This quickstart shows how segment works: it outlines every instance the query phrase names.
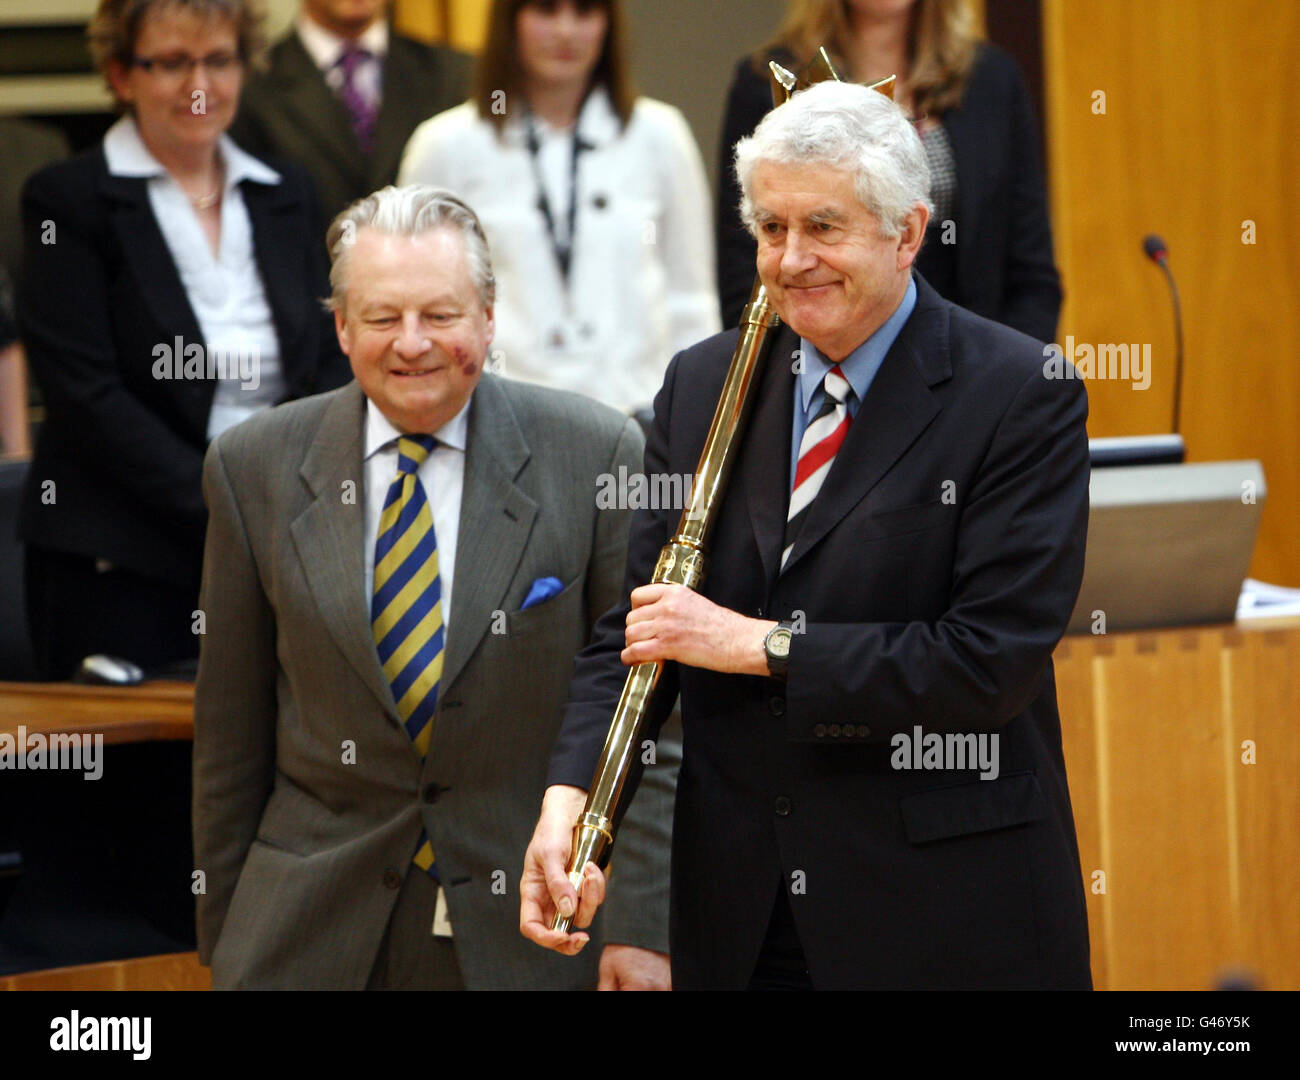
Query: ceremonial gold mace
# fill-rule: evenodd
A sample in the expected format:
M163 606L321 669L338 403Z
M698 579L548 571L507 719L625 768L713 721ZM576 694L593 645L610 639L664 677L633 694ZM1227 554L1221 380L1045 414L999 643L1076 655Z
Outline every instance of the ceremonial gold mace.
M690 499L679 521L677 532L661 551L650 583L679 584L696 590L704 577L705 546L736 456L773 333L779 323L760 278L756 280L740 321L740 335L697 468ZM589 860L602 868L608 863L627 779L665 662L657 661L634 665L626 678L589 791L584 810L575 824L567 877L576 890L581 888L583 869ZM796 91L837 76L824 47L799 77L773 61L769 63L774 107L787 101ZM894 75L870 86L889 97L893 97ZM569 933L573 919L556 914L551 928Z

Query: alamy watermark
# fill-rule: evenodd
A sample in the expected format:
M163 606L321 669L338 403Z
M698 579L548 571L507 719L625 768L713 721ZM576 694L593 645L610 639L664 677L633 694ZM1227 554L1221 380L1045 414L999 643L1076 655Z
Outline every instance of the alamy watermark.
M239 380L245 390L256 390L260 385L260 349L256 347L209 347L197 342L185 344L181 336L177 336L172 343L160 342L151 350L154 361L152 368L153 377L158 380L199 380L212 379L226 381Z
M617 474L603 473L596 478L596 505L598 509L653 509L684 510L691 506L693 512L694 476L689 474L651 473L632 472L625 466L619 466Z
M16 733L0 732L0 770L35 771L82 771L86 780L99 780L103 771L103 734L75 733L28 733L26 726L19 724Z
M891 746L895 749L890 760L894 770L957 770L980 769L980 779L989 780L996 779L1000 773L999 760L999 733L973 733L937 732L923 733L921 726L915 725L912 733L898 732L891 737Z
M1067 335L1064 347L1054 343L1043 346L1043 376L1049 379L1091 379L1117 381L1130 381L1133 389L1142 390L1149 388L1151 379L1151 344L1077 343L1072 335Z
M130 1052L134 1060L148 1060L151 1055L151 1017L112 1017L82 1016L78 1010L72 1010L69 1016L57 1016L52 1019L49 1046L52 1051L107 1051Z

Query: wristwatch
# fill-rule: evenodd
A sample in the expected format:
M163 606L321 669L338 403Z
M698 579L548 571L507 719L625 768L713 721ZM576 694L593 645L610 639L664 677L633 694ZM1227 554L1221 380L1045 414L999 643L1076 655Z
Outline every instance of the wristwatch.
M764 640L764 650L766 655L769 673L772 677L785 681L788 671L790 647L793 633L793 623L783 620L770 630Z

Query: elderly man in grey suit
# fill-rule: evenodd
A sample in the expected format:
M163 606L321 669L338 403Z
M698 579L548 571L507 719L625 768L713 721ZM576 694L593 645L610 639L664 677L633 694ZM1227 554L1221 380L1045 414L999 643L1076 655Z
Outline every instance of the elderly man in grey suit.
M217 987L563 988L667 986L666 853L675 759L663 751L649 773L659 790L629 811L631 835L614 870L603 952L593 948L578 971L527 943L518 933L518 880L573 662L598 616L618 599L626 554L627 512L596 507L599 477L639 468L643 437L628 418L578 396L505 381L483 371L492 336L494 285L486 242L474 212L445 190L385 188L351 206L330 227L332 300L338 336L356 380L340 390L278 408L226 432L209 450L203 479L210 512L201 606L206 620L195 706L194 810L199 952Z

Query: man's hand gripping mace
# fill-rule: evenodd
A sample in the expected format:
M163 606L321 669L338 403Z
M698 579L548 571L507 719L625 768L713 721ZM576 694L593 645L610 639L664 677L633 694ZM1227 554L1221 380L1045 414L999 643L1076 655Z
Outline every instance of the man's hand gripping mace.
M740 324L740 333L697 469L690 499L680 519L676 533L661 552L650 583L679 584L697 590L705 574L705 547L738 451L772 337L779 322L760 280L756 280ZM602 868L607 865L629 773L664 665L663 661L639 663L630 670L614 714L582 813L574 827L567 877L575 889L581 889L584 868L589 861ZM786 102L793 93L819 81L838 78L824 48L799 78L773 61L770 65L774 106ZM891 98L895 79L891 76L871 86ZM551 928L568 933L573 919L556 914Z

